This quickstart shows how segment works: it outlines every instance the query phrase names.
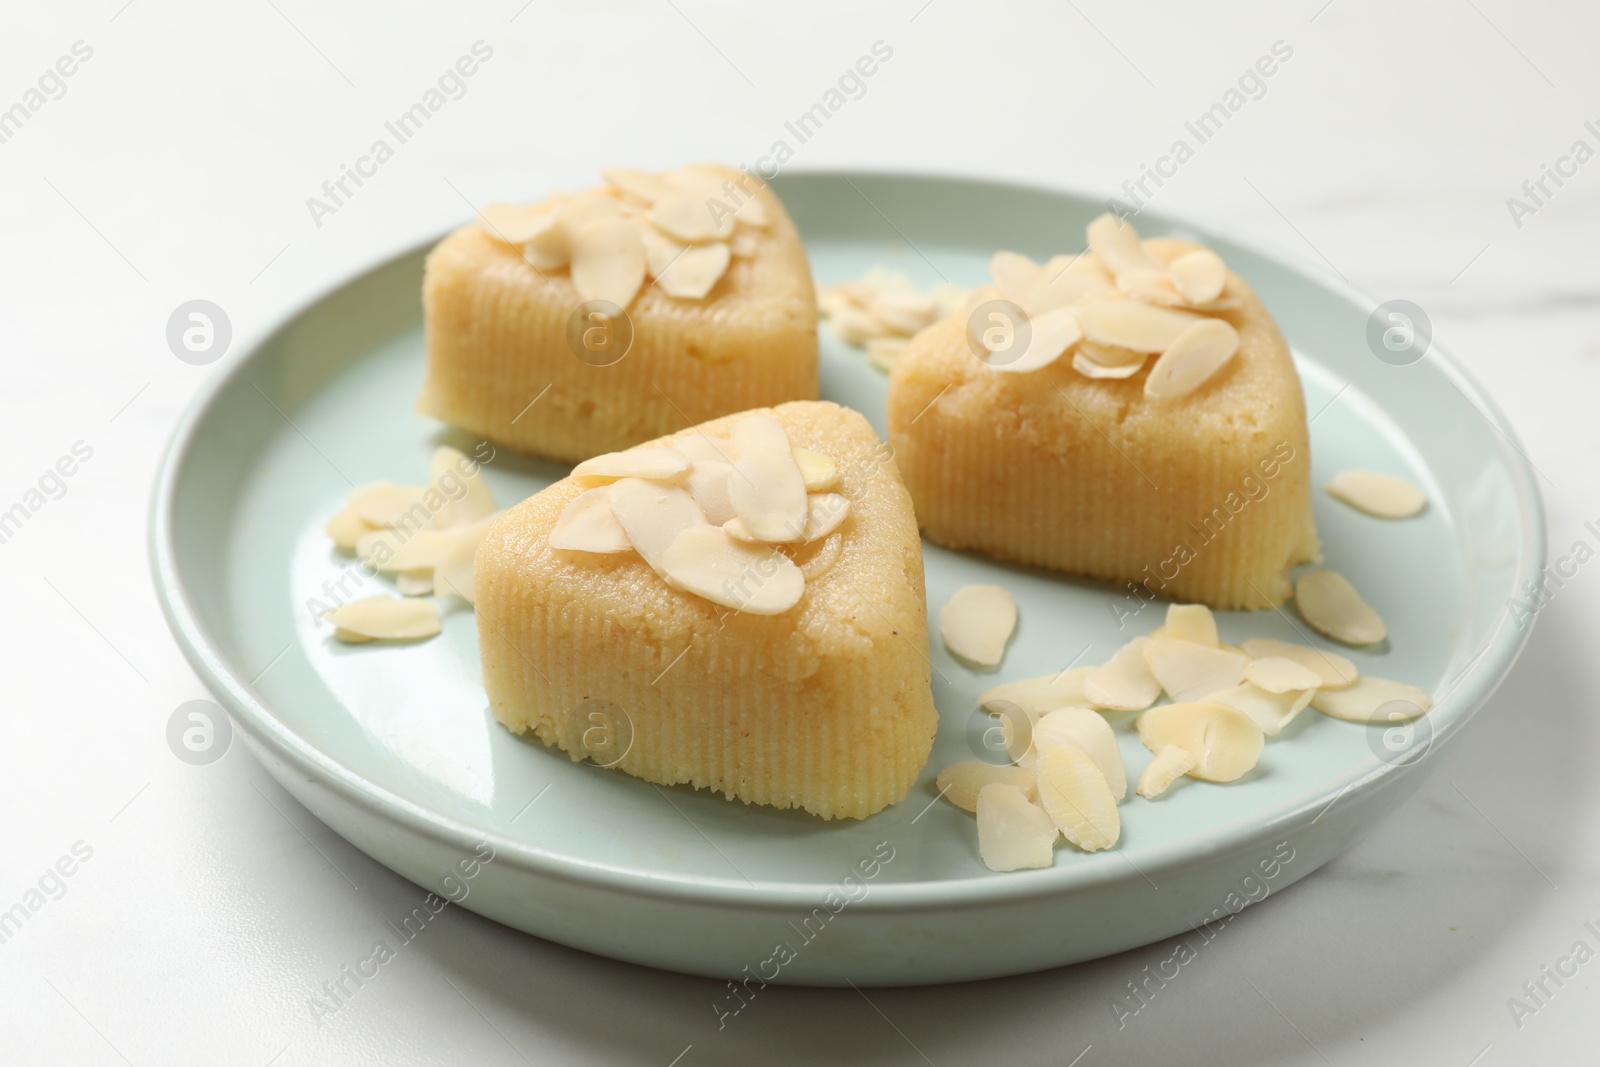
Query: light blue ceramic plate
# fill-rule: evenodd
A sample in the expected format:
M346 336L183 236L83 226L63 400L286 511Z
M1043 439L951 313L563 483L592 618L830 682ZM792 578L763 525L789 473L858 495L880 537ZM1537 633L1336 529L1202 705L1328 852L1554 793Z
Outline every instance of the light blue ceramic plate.
M974 695L991 684L1103 659L1130 636L1160 624L1159 604L1118 630L1112 588L926 547L928 600L933 610L964 582L1002 582L1020 603L1021 627L1000 671L980 676L931 647L941 726L932 759L907 800L863 822L830 823L679 788L665 789L583 764L508 734L487 714L470 611L448 613L442 636L419 646L347 647L333 642L306 604L351 569L320 531L351 483L420 481L437 443L472 444L410 410L423 370L419 293L424 248L380 266L304 308L222 368L181 425L157 486L151 550L168 617L186 653L270 772L320 818L371 856L425 887L464 898L464 906L531 933L608 956L699 974L810 984L910 984L1012 974L1088 959L1153 941L1233 911L1312 872L1413 791L1432 763L1427 754L1463 726L1510 668L1524 641L1506 603L1543 566L1543 524L1535 488L1505 420L1459 369L1436 351L1405 367L1375 358L1366 337L1370 300L1217 235L1146 216L1140 229L1204 240L1259 290L1296 350L1308 397L1316 483L1349 466L1394 471L1425 487L1432 503L1422 518L1393 524L1365 517L1318 493L1317 518L1330 564L1352 579L1390 624L1387 650L1349 653L1364 670L1428 687L1438 707L1410 736L1306 714L1244 781L1226 786L1187 782L1161 801L1127 800L1120 848L1091 856L1062 846L1051 869L994 875L979 862L972 817L935 798L934 771L974 753ZM1044 256L1078 247L1098 204L1068 195L991 184L899 176L805 174L775 182L805 238L819 281L843 280L885 263L926 284L981 282L996 247ZM885 379L823 329L822 395L858 409L883 431ZM486 475L501 502L515 502L564 474L562 467L501 453ZM1290 616L1269 612L1222 617L1225 640L1261 635L1302 639ZM1150 759L1126 720L1118 723L1131 779ZM457 863L492 848L494 858L464 884Z

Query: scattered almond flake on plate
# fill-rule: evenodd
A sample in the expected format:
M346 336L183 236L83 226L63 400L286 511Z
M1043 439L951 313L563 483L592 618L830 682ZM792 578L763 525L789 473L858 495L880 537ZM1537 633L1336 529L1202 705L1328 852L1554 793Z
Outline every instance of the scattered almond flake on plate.
M1138 717L1137 728L1142 742L1153 754L1173 745L1194 756L1196 766L1186 773L1213 782L1232 782L1255 768L1264 744L1264 732L1248 715L1231 706L1214 702L1182 702L1154 707Z
M1095 707L1109 710L1138 711L1149 707L1159 699L1163 688L1151 673L1145 658L1145 648L1150 639L1141 636L1133 639L1116 652L1107 662L1089 674L1082 687L1084 698Z
M662 555L660 571L669 584L717 604L754 615L776 615L791 609L802 597L806 580L794 562L774 547L737 542L718 526L692 526L679 533Z
M838 470L836 461L828 455L799 447L793 447L791 451L796 464L799 468L808 493L829 490L837 482Z
M1412 517L1422 512L1427 504L1427 497L1421 490L1406 480L1390 475L1367 470L1353 469L1340 472L1325 487L1328 494L1354 508L1379 518L1400 519Z
M1146 660L1152 674L1174 703L1188 703L1204 699L1214 693L1235 687L1243 680L1249 660L1246 656L1218 648L1213 648L1174 638L1162 637L1150 641L1145 647Z
M732 464L716 459L694 461L686 481L686 488L704 514L708 523L720 526L735 518L736 514L729 495L729 480L732 469Z
M1285 657L1265 657L1252 659L1246 669L1245 677L1248 682L1269 692L1279 694L1294 691L1304 691L1319 688L1322 683L1321 675L1295 660Z
M1311 706L1324 714L1347 721L1384 723L1408 721L1418 717L1432 708L1432 698L1427 692L1409 684L1372 676L1364 676L1351 686L1339 690L1320 689L1312 697Z
M889 336L889 331L881 322L867 312L855 306L841 306L833 309L829 316L829 324L835 335L847 344L862 346L872 339Z
M1015 763L1031 768L1034 754L1033 741L1033 732L1037 723L1042 717L1042 713L1029 706L1015 703L1002 703L996 707L995 712L999 727L1002 744L1009 758Z
M366 534L357 542L355 553L360 560L373 569L385 573L432 568L450 541L448 532L427 528L411 531L387 528Z
M1242 650L1254 659L1281 658L1293 660L1320 676L1317 688L1341 688L1354 683L1360 676L1357 666L1349 659L1332 651L1265 638L1252 638L1242 642Z
M1050 816L1030 801L1025 793L1015 785L996 781L979 789L976 803L979 853L986 866L993 871L1001 872L1052 866L1053 848L1058 831Z
M1220 647L1219 633L1214 614L1208 606L1201 604L1171 604L1168 608L1164 623L1163 635L1170 638L1188 641L1212 648Z
M385 595L379 595L351 602L325 613L323 617L335 626L335 637L342 633L353 634L365 640L416 640L434 636L440 632L439 616L434 603L429 600L409 599Z
M1038 750L1035 762L1039 802L1054 824L1069 841L1084 851L1097 851L1113 847L1120 836L1120 819L1115 798L1104 776L1092 758L1079 747L1069 744L1054 744Z
M910 343L908 339L895 337L876 337L867 339L865 346L866 353L869 363L876 369L886 374L892 370L895 362Z
M1104 778L1114 798L1120 802L1126 794L1126 773L1116 733L1104 717L1087 708L1065 707L1044 714L1033 727L1032 744L1036 752L1052 745L1065 744L1074 745L1089 755Z
M482 466L458 450L448 446L439 446L430 459L428 489L424 492L423 503L429 504L429 492L437 492L442 501L433 512L432 526L438 530L474 524L497 511L497 504L482 473Z
M605 300L623 309L630 304L644 282L646 266L644 245L635 227L623 218L595 220L580 227L571 235L571 278L581 301Z
M1031 801L1036 797L1035 775L1028 769L1013 765L996 764L974 759L952 764L939 772L934 781L941 795L961 810L976 812L978 794L984 786L996 783L1003 783L1015 786Z
M1205 319L1191 313L1153 306L1133 299L1120 299L1085 305L1075 309L1084 337L1093 342L1148 353L1165 352L1188 331L1199 323L1221 321Z
M360 490L351 501L349 507L365 523L373 529L398 523L414 508L423 503L426 487L380 482Z
M471 605L475 602L474 585L474 562L477 549L484 539L491 524L498 517L498 513L469 526L452 531L450 544L440 555L433 572L433 583L436 596L456 595ZM595 492L606 493L604 489Z
M1103 267L1116 277L1133 270L1165 270L1165 265L1145 249L1134 227L1114 214L1106 213L1093 220L1087 228L1087 245Z
M940 312L939 301L930 295L919 292L904 293L898 292L879 292L868 305L869 312L897 335L909 337L919 332L936 320Z
M360 518L353 506L347 506L333 516L323 529L339 549L354 552L361 537L373 532L374 528Z
M609 554L631 551L632 546L625 531L614 515L611 506L609 485L585 491L569 501L546 540L552 549Z
M1082 333L1076 312L1070 308L1059 308L1034 317L1029 322L1026 349L1020 353L1015 352L1015 333L1010 333L1010 348L1000 351L990 350L990 358L983 360L992 370L1011 373L1023 373L1037 370L1054 362L1081 339ZM990 331L984 337L997 336L1006 331Z
M1217 703L1225 704L1248 715L1268 737L1278 735L1312 700L1314 690L1290 691L1279 693L1271 692L1247 681L1241 686L1214 694L1209 699Z
M729 499L736 515L756 538L769 542L799 541L807 527L808 501L803 477L789 447L781 448L740 448L728 480Z
M1005 683L988 689L979 694L978 705L992 711L1004 704L1016 704L1034 708L1043 713L1065 706L1080 706L1088 703L1084 684L1097 668L1083 667L1064 670L1048 675Z
M1168 265L1168 272L1177 291L1192 304L1207 304L1217 299L1221 294L1226 282L1226 266L1216 253L1208 249L1199 249L1179 256Z
M703 300L722 277L728 266L731 254L727 245L721 243L687 247L656 275L656 284L670 296L693 300Z
M1220 319L1198 319L1165 349L1155 363L1145 384L1145 395L1158 400L1175 400L1191 394L1212 378L1238 352L1239 340L1237 332L1230 324Z
M404 596L411 597L430 595L434 590L434 584L433 569L428 568L402 572L396 575L395 582L397 590Z
M1315 629L1333 639L1352 645L1368 645L1383 641L1387 633L1384 621L1360 596L1351 583L1335 571L1324 569L1303 574L1295 583L1295 600L1302 617Z
M626 533L629 541L657 574L662 573L662 556L685 529L707 524L704 515L684 488L636 478L625 478L609 486L608 497L613 515Z
M986 667L996 666L1001 662L1017 621L1017 607L1010 593L1000 585L972 584L960 587L939 610L939 628L942 641L952 654L970 663Z
M604 479L639 478L655 480L675 480L686 474L691 466L689 459L675 449L659 446L639 446L620 452L606 453L583 461L573 468L571 476L581 479Z
M1167 745L1160 750L1141 775L1136 792L1147 799L1154 799L1164 794L1177 779L1195 768L1195 758L1191 753L1174 745Z

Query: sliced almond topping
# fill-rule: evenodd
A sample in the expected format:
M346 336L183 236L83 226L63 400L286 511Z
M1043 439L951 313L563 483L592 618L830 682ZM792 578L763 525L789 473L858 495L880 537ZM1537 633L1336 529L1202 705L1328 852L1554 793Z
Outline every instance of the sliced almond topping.
M1187 641L1213 648L1219 647L1220 641L1215 617L1210 608L1200 604L1173 604L1168 607L1162 635L1170 638Z
M1084 337L1096 343L1130 349L1144 353L1164 352L1197 323L1217 321L1203 319L1187 312L1152 306L1136 300L1121 299L1083 305L1076 311Z
M1364 676L1351 686L1338 690L1318 689L1310 703L1316 710L1333 717L1356 722L1399 722L1414 719L1432 708L1432 697L1424 690L1405 683L1372 676Z
M1017 623L1017 608L1014 600L1007 590L997 585L974 584L960 587L943 605L939 614L939 625L941 637L946 647L954 655L978 666L996 666L1001 660Z
M553 224L532 235L523 245L523 258L538 271L556 271L568 267L571 257L571 240L564 209L552 210Z
M839 527L849 514L850 501L842 495L835 492L809 495L806 525L801 538L802 542L810 542L826 537Z
M502 203L494 203L485 207L481 213L482 228L492 237L501 242L512 244L522 244L545 232L556 223L559 212L554 206L546 204L525 206Z
M561 207L560 224L571 237L579 229L595 221L624 219L624 213L618 199L601 190L588 190L573 197Z
M396 587L403 596L413 597L430 595L434 589L433 569L420 570L403 572L397 575L395 579Z
M672 187L689 195L711 209L714 204L718 217L737 215L738 222L760 228L766 226L768 221L764 205L753 195L750 185L758 189L763 185L754 176L746 173L740 180L736 181L715 170L702 166L692 165L661 174L662 180Z
M804 592L805 580L799 568L784 553L767 546L747 544L734 540L720 526L693 526L680 532L662 555L660 572L669 584L720 605L755 615L777 615L794 607Z
M1208 249L1200 249L1180 256L1171 262L1168 268L1174 287L1185 299L1194 304L1207 304L1217 299L1221 294L1226 282L1226 268L1221 258L1214 252Z
M1251 718L1266 736L1277 736L1313 699L1313 690L1272 692L1248 682L1240 686L1214 694L1209 700L1233 707Z
M1158 706L1142 713L1137 724L1141 740L1151 752L1159 752L1171 745L1191 753L1197 765L1187 773L1195 777L1214 782L1228 782L1238 779L1256 766L1264 744L1264 733L1249 716L1233 707L1215 702L1189 703L1185 702Z
M1172 278L1165 269L1133 269L1117 275L1116 284L1121 292L1142 302L1165 307L1181 307L1191 304L1177 289Z
M1093 255L1083 254L1055 256L1043 266L1019 303L1031 314L1040 314L1049 310L1116 295L1113 280Z
M1092 251L1105 269L1117 276L1136 270L1165 270L1165 265L1145 249L1134 227L1114 214L1107 213L1100 216L1090 223L1087 229L1088 249Z
M718 243L686 247L680 255L656 275L656 284L670 296L693 300L702 300L723 276L730 261L731 254L727 245Z
M624 478L609 486L608 497L613 515L626 533L629 541L656 573L662 573L662 558L679 534L692 527L706 525L705 517L687 490L678 487L636 478Z
M817 547L796 560L807 583L811 583L829 571L838 560L842 552L842 536L836 532L825 539Z
M671 447L693 463L705 461L717 461L729 464L737 457L732 441L728 438L711 437L700 433L689 433L675 439Z
M1145 385L1145 395L1160 400L1174 400L1190 394L1211 379L1239 350L1239 336L1231 325L1221 319L1201 319L1196 321L1166 347L1153 367Z
M638 478L660 480L675 480L686 474L692 465L689 459L673 448L645 445L619 452L603 454L581 462L571 472L573 477L581 479L607 479Z
M625 531L612 512L608 485L584 491L568 503L548 537L549 546L556 549L610 554L629 551L633 548Z
M733 257L741 259L750 259L756 257L761 247L761 239L757 234L741 229L736 232L729 242L729 248Z
M713 212L704 201L689 194L674 192L663 196L653 204L649 217L665 234L687 244L698 244L726 240L734 234L735 222L732 212Z
M1421 490L1406 480L1382 473L1364 470L1346 470L1336 475L1325 487L1329 495L1361 511L1380 518L1395 519L1408 518L1420 513L1427 506L1427 497Z
M1320 680L1315 688L1342 688L1354 683L1360 675L1354 663L1341 655L1327 650L1270 639L1256 638L1242 642L1242 650L1254 659L1273 658L1290 659L1316 673Z
M965 760L945 768L938 773L935 782L942 796L960 809L970 812L976 812L978 794L985 785L1003 783L1015 786L1031 801L1036 797L1035 776L1031 770L1013 765L994 764L979 760ZM1051 823L1051 836L1056 833Z
M731 464L718 459L697 460L691 468L685 485L709 524L720 526L735 518L736 514L729 495L729 479L733 468Z
M816 492L829 489L837 482L838 472L837 464L830 456L807 449L794 447L792 453L794 459L801 472L807 492Z
M1145 647L1150 641L1145 637L1136 637L1121 648L1102 666L1093 670L1083 684L1085 699L1096 707L1112 710L1142 710L1154 704L1161 694L1161 685L1151 673L1145 659Z
M1386 636L1386 627L1382 619L1360 596L1350 582L1337 572L1324 569L1303 574L1296 582L1295 591L1296 604L1303 618L1315 629L1333 639L1354 645L1365 645L1382 641Z
M338 548L348 551L354 551L360 539L373 531L373 527L360 518L353 506L347 506L335 515L324 528L325 532L334 542Z
M497 511L497 505L482 472L482 467L457 449L442 445L431 455L429 471L429 487L438 491L446 501L432 516L432 526L437 529L448 529L472 524Z
M1079 747L1069 744L1053 744L1038 751L1035 764L1039 802L1055 825L1069 841L1084 851L1097 851L1115 846L1120 834L1120 821L1115 798L1105 778L1092 758Z
M808 503L803 477L789 447L777 448L760 447L744 448L741 443L728 480L729 498L735 513L758 539L769 542L784 542L800 539L806 528Z
M1163 637L1150 640L1145 647L1145 655L1152 674L1175 703L1187 703L1202 700L1217 692L1235 687L1243 680L1249 661L1247 656L1217 648L1211 648L1188 641Z
M1292 659L1281 657L1253 658L1246 670L1247 681L1271 693L1279 694L1294 691L1305 691L1319 688L1322 683L1320 674Z
M1057 672L1049 675L1006 683L981 692L978 701L981 706L993 710L1005 704L1011 703L1034 708L1042 713L1068 706L1080 706L1088 703L1084 688L1087 680L1097 668L1084 667Z
M991 351L992 358L984 361L995 371L1019 373L1037 370L1054 362L1081 339L1082 333L1076 312L1071 308L1059 308L1042 314L1031 319L1026 350L1018 355L1014 344L1002 352ZM985 337L999 337L1007 331L996 330L985 333Z
M1007 299L1022 306L1030 289L1039 278L1041 267L1029 257L1009 251L998 251L991 257L990 270L996 284Z
M1034 725L1032 742L1036 751L1058 744L1071 744L1088 754L1102 774L1114 798L1120 802L1126 794L1126 774L1116 734L1104 717L1087 708L1065 707L1047 713Z
M630 167L615 167L602 170L602 175L608 183L619 191L651 204L671 191L671 187L655 175L639 169Z
M640 216L630 220L638 235L645 252L646 270L649 277L658 279L690 246L674 241L665 235L644 217Z
M865 345L868 360L874 368L886 374L892 371L893 365L909 344L908 340L901 338L880 337L868 339Z
M417 640L438 634L441 628L435 604L431 600L408 599L385 595L380 595L347 603L323 615L336 628L335 636L345 633L353 634L364 640Z
M577 229L571 236L571 278L581 301L604 300L626 309L642 285L645 275L645 249L637 229L624 219L598 219Z
M367 526L374 528L396 524L422 502L426 491L425 487L403 485L384 482L366 487L353 497L350 508ZM425 506L419 514L428 515Z
M787 432L779 421L771 415L757 414L743 417L731 427L730 436L736 457L746 451L761 448L790 451L792 447Z
M1191 753L1174 745L1167 745L1158 752L1142 774L1136 792L1148 799L1154 799L1164 793L1175 780L1195 768L1195 758Z
M979 853L987 868L999 872L1051 866L1057 830L1048 814L1030 801L1024 791L1011 783L995 782L981 787L974 805L977 815Z
M1073 356L1073 368L1088 379L1124 379L1132 377L1141 371L1148 357L1146 354L1096 345L1091 342L1080 341ZM1121 361L1110 363L1101 361L1102 356L1108 359ZM1131 358L1123 359L1124 354Z

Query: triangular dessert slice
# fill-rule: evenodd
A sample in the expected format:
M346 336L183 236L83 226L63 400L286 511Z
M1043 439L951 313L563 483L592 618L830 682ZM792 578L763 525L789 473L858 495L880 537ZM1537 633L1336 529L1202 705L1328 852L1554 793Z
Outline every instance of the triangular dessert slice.
M922 555L911 503L889 451L860 414L830 402L797 402L708 422L624 452L597 457L495 520L476 556L475 587L484 680L494 715L513 732L531 731L546 744L659 784L689 783L752 803L800 808L826 818L868 816L903 798L925 764L938 723L931 692Z
M889 436L925 534L940 544L1118 582L1126 600L1118 616L1159 595L1224 608L1265 608L1281 604L1290 593L1289 570L1319 553L1312 513L1308 427L1302 387L1285 340L1257 295L1210 250L1172 238L1141 241L1129 223L1107 214L1089 226L1089 251L1039 264L1015 253L999 252L991 265L997 286L977 291L968 306L914 337L894 366L889 385Z
M794 225L772 190L744 171L698 164L657 175L622 167L608 170L604 186L531 205L490 204L478 220L446 237L427 258L423 295L428 367L417 410L530 455L571 462L638 444L690 422L817 395L816 309L808 260Z

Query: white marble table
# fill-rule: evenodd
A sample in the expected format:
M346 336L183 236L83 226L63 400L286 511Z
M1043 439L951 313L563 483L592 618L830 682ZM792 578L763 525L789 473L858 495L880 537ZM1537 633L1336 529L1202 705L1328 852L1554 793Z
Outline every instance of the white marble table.
M1564 552L1600 514L1593 398L1600 389L1600 268L1584 252L1600 224L1600 162L1561 164L1576 139L1600 148L1595 6L1478 0L978 4L959 0L795 4L782 16L724 0L635 0L607 19L537 0L437 5L248 0L230 5L100 0L11 10L0 38L0 125L0 305L5 325L0 510L23 498L60 456L93 451L1 546L7 702L0 756L0 908L44 882L50 897L0 948L0 1061L10 1064L839 1063L1036 1063L1439 1064L1579 1063L1593 1060L1598 961L1557 983L1546 977L1581 941L1600 949L1600 777L1593 774L1600 569L1582 569L1550 603L1516 672L1414 800L1335 864L1245 913L1120 1029L1112 1000L1172 949L1164 944L1072 969L969 986L868 992L770 989L719 1033L712 1008L722 985L594 959L451 908L334 1016L313 1022L306 1000L388 921L411 910L421 892L346 845L280 791L240 746L209 767L175 760L162 731L176 705L205 694L161 622L144 559L151 474L175 417L215 368L179 363L162 336L171 309L197 296L222 304L242 338L334 280L456 222L472 202L587 181L597 160L756 159L877 40L894 50L862 94L797 151L792 167L863 166L996 176L1110 192L1139 174L1279 40L1293 55L1156 193L1155 203L1328 265L1378 298L1407 297L1428 309L1439 337L1502 402L1542 475L1554 547ZM478 40L493 50L464 88L330 213L306 205ZM1547 165L1570 174L1534 202L1521 188Z

